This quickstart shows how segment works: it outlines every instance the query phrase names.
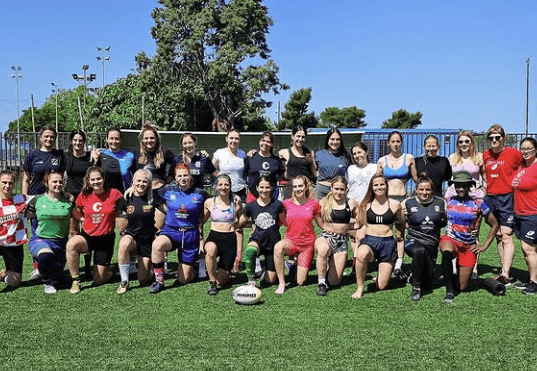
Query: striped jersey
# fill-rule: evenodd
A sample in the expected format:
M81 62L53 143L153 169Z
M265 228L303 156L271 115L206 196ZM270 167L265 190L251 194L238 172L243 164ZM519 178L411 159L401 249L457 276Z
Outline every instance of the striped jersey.
M25 216L25 211L27 206L32 198L31 196L26 196L21 194L17 194L9 199L0 199L0 245L5 246L18 246L27 242L27 232L26 228L27 224L27 220Z

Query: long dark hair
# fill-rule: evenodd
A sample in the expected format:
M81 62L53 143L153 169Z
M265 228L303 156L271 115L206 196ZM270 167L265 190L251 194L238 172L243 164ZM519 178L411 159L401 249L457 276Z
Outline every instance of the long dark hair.
M336 156L344 156L346 159L349 165L353 163L351 157L348 152L345 148L343 137L341 133L338 128L334 127L331 127L327 132L325 138L325 148L327 151L329 147L328 143L330 138L334 133L337 133L340 137L340 146L337 153L336 152Z

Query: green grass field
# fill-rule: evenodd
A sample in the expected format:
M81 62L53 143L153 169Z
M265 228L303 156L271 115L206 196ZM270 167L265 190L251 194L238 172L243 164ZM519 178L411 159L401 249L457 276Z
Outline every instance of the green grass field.
M346 277L341 288L331 289L326 297L316 297L316 272L312 270L307 286L293 287L280 297L273 293L277 286L263 288L262 304L240 307L231 298L232 288L222 290L216 297L206 295L208 281L202 281L184 286L174 286L172 277L166 281L168 289L156 295L149 294L147 286L140 287L136 281L131 282L132 289L121 297L115 293L120 278L100 287L92 287L86 282L80 295L71 295L66 288L55 295L44 295L42 284L31 285L26 282L17 291L0 291L0 311L3 324L0 349L1 369L22 370L102 370L154 369L167 370L261 370L284 369L313 370L537 370L537 358L534 346L537 324L533 321L537 307L537 297L525 296L517 289L509 287L505 297L495 297L483 289L481 280L449 304L443 302L444 288L439 288L416 303L409 300L411 286L392 285L384 292L374 291L371 279L376 273L369 274L365 296L360 300L352 300L351 295L355 290L355 283ZM494 243L481 257L480 273L484 279L495 274L499 259ZM518 240L514 268L515 278L528 278ZM27 253L23 277L27 278L31 270L31 259ZM247 281L244 273L233 278L233 288ZM176 255L172 254L170 260L176 261Z

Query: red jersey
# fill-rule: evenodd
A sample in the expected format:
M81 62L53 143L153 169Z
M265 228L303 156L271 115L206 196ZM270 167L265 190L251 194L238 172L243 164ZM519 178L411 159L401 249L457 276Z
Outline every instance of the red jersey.
M528 167L521 166L513 179L512 184L514 195L514 212L518 215L537 215L537 164L533 164Z
M32 197L19 194L15 194L11 199L0 199L0 245L5 246L18 246L27 242L27 229L26 231L27 220L25 216L25 210Z
M494 195L500 195L512 193L512 183L513 177L516 171L523 163L523 158L521 152L514 148L506 147L499 153L494 153L491 149L487 149L483 154L487 185L487 194Z
M283 201L284 206L286 210L286 220L287 228L285 238L289 239L298 245L311 245L314 243L316 236L314 230L313 221L314 217L320 215L321 211L321 207L318 201L314 200L309 200L303 205L296 205L291 198Z
M115 225L116 211L124 209L125 201L119 191L112 188L100 194L92 193L88 195L81 193L76 200L76 205L82 212L84 219L82 227L85 232L91 236L103 236L113 232Z

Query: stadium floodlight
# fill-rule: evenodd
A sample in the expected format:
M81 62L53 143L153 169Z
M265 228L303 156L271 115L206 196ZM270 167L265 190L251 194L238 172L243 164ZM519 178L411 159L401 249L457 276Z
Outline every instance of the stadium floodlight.
M108 46L104 48L97 47L97 49L100 53L101 55L96 57L97 61L101 62L102 70L102 88L104 88L105 84L104 80L105 72L105 62L110 61L110 57L104 54L107 52L109 52L110 48L110 46Z
M86 72L89 68L89 65L83 65L82 67L83 71L83 75L82 76L77 74L72 74L73 79L75 79L79 84L84 86L84 106L86 102L86 94L88 89L87 86L96 79L96 74L90 74L88 77Z
M18 83L20 78L22 78L22 74L18 72L22 70L20 66L11 66L11 69L16 72L11 74L11 77L15 79L16 83L16 91L17 113L17 125L18 147L19 151L20 149L20 114L19 116L20 109L19 92Z

